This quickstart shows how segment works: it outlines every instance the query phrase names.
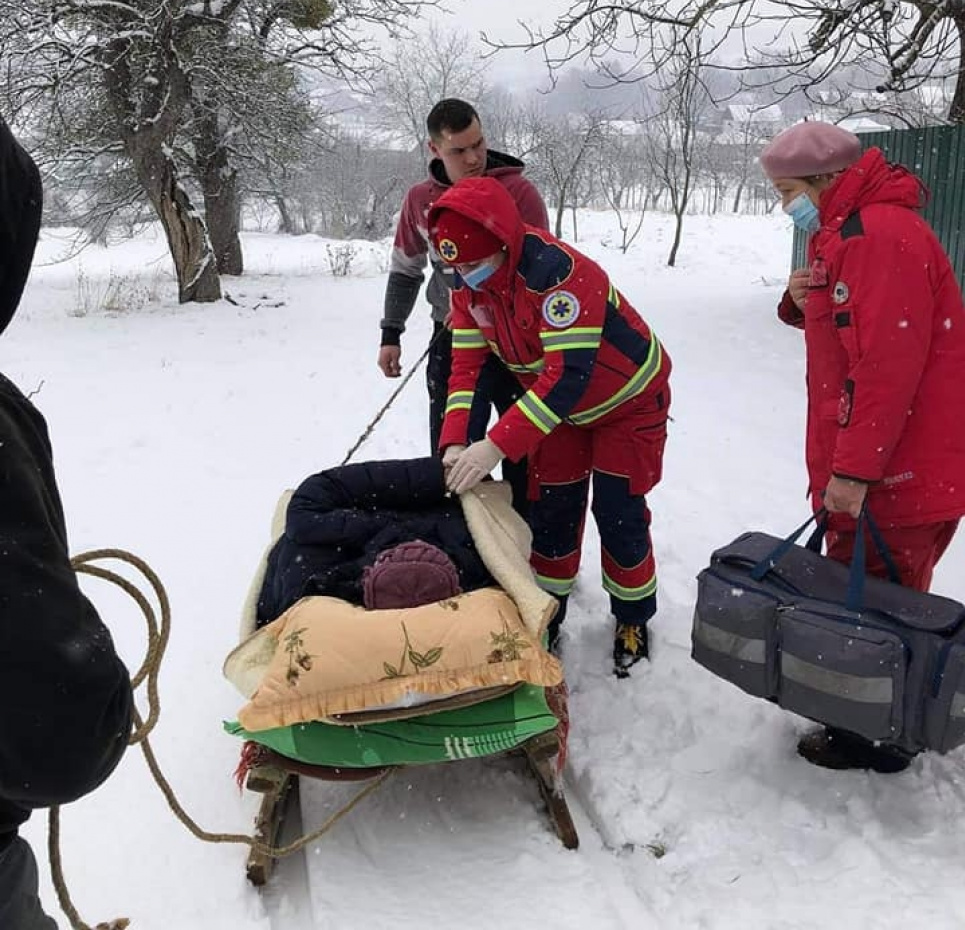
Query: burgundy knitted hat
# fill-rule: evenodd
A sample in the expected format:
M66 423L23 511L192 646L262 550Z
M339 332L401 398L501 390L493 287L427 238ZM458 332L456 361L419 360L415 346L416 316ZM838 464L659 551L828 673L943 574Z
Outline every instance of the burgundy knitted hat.
M431 233L433 244L441 258L449 264L468 264L480 261L499 252L505 245L497 236L483 225L451 209L441 209L436 216Z
M380 552L374 564L363 570L363 602L366 609L390 609L414 607L455 596L461 592L458 574L455 564L441 549L421 540L413 540Z
M860 140L856 135L838 126L824 122L808 121L796 125L780 133L765 147L760 156L761 165L769 178L804 178L837 172L852 165L861 157L862 151Z

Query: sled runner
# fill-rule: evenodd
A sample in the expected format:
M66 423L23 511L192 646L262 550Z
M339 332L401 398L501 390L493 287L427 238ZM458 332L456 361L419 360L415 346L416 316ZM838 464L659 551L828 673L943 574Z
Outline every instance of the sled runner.
M263 796L255 820L255 838L266 845L276 846L291 805L299 803L299 781L303 778L315 778L325 781L366 781L378 777L387 771L387 767L354 769L325 766L314 766L289 759L266 747L255 744L246 744L252 766L247 773L244 787ZM580 841L557 774L556 760L561 747L558 736L553 731L530 738L517 749L508 751L523 756L528 770L536 782L554 831L566 849L577 849ZM246 877L256 887L266 885L276 864L274 859L258 850L251 850L246 863ZM249 746L257 746L253 753ZM388 768L402 769L402 765Z

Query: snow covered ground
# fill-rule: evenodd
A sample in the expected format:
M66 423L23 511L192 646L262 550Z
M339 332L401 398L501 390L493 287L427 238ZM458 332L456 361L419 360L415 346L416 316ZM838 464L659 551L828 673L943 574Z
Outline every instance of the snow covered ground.
M611 216L582 216L580 247L602 262L623 292L653 324L674 360L672 417L664 480L651 497L661 591L651 664L620 683L607 672L610 631L592 527L567 627L564 656L571 693L570 787L584 844L577 853L563 851L545 824L534 785L512 760L463 763L397 775L307 854L311 893L301 898L289 868L267 902L245 883L242 847L201 845L174 820L137 752L131 752L105 787L64 813L64 867L79 910L90 923L126 914L137 930L289 930L409 927L704 928L959 928L965 921L965 836L958 825L965 802L965 757L926 755L900 776L829 772L806 765L793 752L805 723L718 680L689 660L689 639L696 575L712 550L749 528L785 534L807 516L802 450L804 405L801 334L779 325L773 311L788 269L790 233L784 217L690 217L677 268L664 267L672 232L668 218L648 214L641 239L625 256L602 243L616 233ZM173 632L161 679L162 715L152 743L183 804L206 830L248 832L256 798L238 793L231 778L240 744L220 729L241 703L219 669L236 640L239 608L263 548L277 495L312 472L339 463L394 387L375 368L387 246L360 244L350 277L332 278L322 239L246 235L247 275L224 286L238 305L176 306L163 242L150 235L55 264L65 242L48 230L19 316L0 342L0 369L31 393L49 421L74 552L107 545L132 549L159 571L173 603ZM424 387L419 373L355 459L421 456L427 449ZM120 596L98 581L85 582L132 667L143 652L142 621ZM310 782L302 788L305 826L315 826L345 795L344 786ZM936 591L965 599L964 533L936 572ZM427 341L429 312L421 300L404 343L403 364L415 362ZM44 817L37 816L26 829L43 861Z

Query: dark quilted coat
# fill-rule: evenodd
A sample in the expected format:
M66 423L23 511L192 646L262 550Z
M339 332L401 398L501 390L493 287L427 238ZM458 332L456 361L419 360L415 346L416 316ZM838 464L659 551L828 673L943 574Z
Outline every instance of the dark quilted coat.
M362 604L362 572L384 550L418 538L441 548L456 564L462 590L471 590L494 583L474 546L458 500L446 496L441 463L436 457L361 463L336 467L308 477L295 492L287 510L285 532L269 554L267 571L257 606L258 626L272 621L303 596L325 594Z

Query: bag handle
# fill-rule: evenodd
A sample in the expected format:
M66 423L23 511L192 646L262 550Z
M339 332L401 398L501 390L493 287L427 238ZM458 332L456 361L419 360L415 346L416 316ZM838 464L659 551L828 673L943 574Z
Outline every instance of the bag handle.
M875 545L885 564L889 580L897 584L901 584L900 576L896 565L879 529L865 503L858 517L854 549L851 562L846 607L858 613L862 608L865 582L866 546L864 531L866 526Z
M864 531L866 527L886 567L889 580L897 584L901 583L897 567L884 539L865 502L857 520L855 543L849 570L849 580L845 607L858 613L862 608L866 573L866 547ZM822 507L780 543L751 569L750 577L760 582L781 560L791 549L811 523L816 524L804 547L819 554L827 530L828 510Z
M808 541L808 549L816 538L819 548L813 551L820 551L820 542L824 536L824 529L826 525L827 509L822 507L806 521L788 536L766 556L751 569L750 577L757 581L761 581L771 569L775 567L791 549L810 524L820 519L824 522L818 524Z

